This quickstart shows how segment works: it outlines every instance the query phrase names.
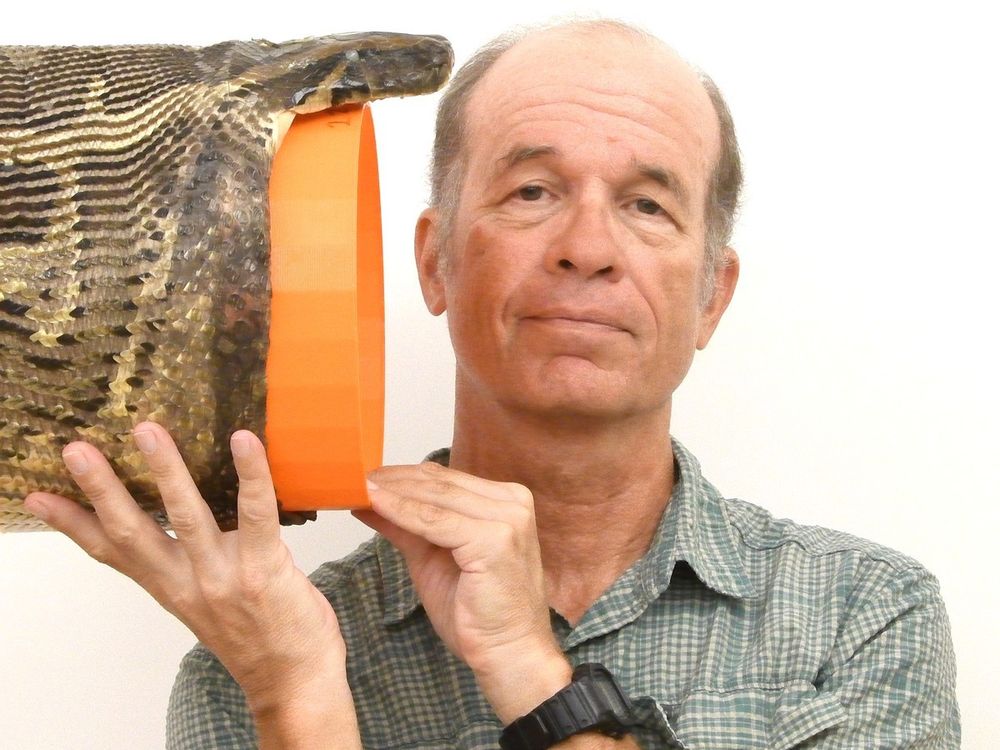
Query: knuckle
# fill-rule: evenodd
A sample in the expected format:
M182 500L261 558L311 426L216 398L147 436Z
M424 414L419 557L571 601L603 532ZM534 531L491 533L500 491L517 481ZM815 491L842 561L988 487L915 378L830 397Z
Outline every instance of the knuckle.
M203 579L199 582L200 598L210 605L225 602L231 599L232 587L227 577L211 577L213 578Z
M129 549L134 549L138 544L140 536L140 532L136 525L129 523L117 523L109 526L105 529L108 538L114 548Z
M443 479L434 479L431 483L429 489L433 494L450 498L454 498L464 493L461 488Z
M86 496L93 504L98 505L106 504L112 495L112 490L110 485L105 479L90 479L78 483Z
M273 493L273 486L268 477L264 476L250 477L241 477L239 489L241 495L257 498L266 496Z
M98 562L115 568L115 563L117 558L114 546L112 542L102 540L91 545L86 551L89 556Z
M169 478L160 486L161 496L181 499L184 503L200 504L205 503L197 487L189 476L180 476L174 475Z
M425 503L418 503L416 509L416 514L421 523L428 525L440 525L447 519L447 514L445 510L438 506Z
M276 514L274 509L250 503L243 503L239 510L240 520L255 526L261 526L273 521L277 525Z
M194 486L193 481L184 463L176 463L172 461L158 461L150 465L150 472L161 494L173 494L177 495L191 491Z
M525 486L518 483L505 483L511 498L516 502L524 506L533 507L533 496L530 490Z
M512 527L523 533L535 528L534 514L531 508L519 505L514 505L509 509Z
M175 531L185 532L196 528L199 523L199 517L190 509L176 507L168 511L168 515L171 525Z
M189 587L185 586L176 589L170 588L164 597L165 605L172 611L176 613L190 613L201 607L204 600L203 594Z
M430 476L439 476L447 471L446 467L434 461L425 461L420 464L421 471Z
M258 601L267 590L269 585L269 576L264 570L257 566L248 566L241 569L239 575L240 589L244 597L253 601Z
M150 473L157 482L169 482L177 471L172 462L161 460L147 460L147 462Z

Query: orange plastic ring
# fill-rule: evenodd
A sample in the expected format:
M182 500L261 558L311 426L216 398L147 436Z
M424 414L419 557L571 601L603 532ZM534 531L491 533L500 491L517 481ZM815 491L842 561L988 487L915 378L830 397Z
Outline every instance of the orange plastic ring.
M267 389L265 442L278 500L284 509L370 508L364 474L382 464L384 405L384 319L382 249L378 173L374 131L368 105L295 117L274 159L269 187L272 291L269 355L266 367Z

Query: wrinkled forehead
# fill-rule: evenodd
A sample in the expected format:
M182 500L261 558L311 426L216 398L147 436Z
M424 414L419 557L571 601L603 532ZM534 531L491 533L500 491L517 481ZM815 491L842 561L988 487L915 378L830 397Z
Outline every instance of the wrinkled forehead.
M503 133L500 127L511 113L566 98L601 96L612 102L621 102L622 112L633 111L652 126L673 138L680 136L707 178L718 158L720 136L718 118L697 73L673 50L661 42L617 29L600 28L596 29L558 29L536 32L517 43L496 61L470 96L466 111L467 135L466 147L471 150L477 144L502 140Z

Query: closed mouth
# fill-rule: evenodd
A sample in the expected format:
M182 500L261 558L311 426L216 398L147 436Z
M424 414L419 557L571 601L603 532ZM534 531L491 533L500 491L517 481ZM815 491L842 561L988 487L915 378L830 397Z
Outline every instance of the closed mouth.
M603 330L610 332L630 332L616 323L603 319L585 316L561 315L547 315L527 316L524 320L544 323L556 326L565 326L569 328L592 329L596 331Z

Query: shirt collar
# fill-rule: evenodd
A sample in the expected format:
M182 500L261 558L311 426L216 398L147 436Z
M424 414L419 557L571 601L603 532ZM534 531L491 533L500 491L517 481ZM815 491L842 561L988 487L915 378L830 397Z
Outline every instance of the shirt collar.
M755 597L756 592L746 569L740 537L731 522L721 495L702 475L698 460L673 436L671 441L675 464L675 479L670 501L660 522L649 551L637 564L637 571L647 590L657 597L667 588L676 561L684 560L705 585L724 595L740 598Z
M650 600L659 596L668 587L676 562L682 560L688 564L704 584L721 594L738 598L749 598L757 595L744 565L738 533L731 523L719 491L703 478L698 460L673 436L671 441L675 464L675 481L669 504L661 519L650 548L630 571L638 576L642 590ZM383 624L399 623L421 605L410 578L404 558L385 538L378 536L374 545L384 587L385 605ZM447 466L450 458L449 448L433 451L426 459Z
M382 624L387 626L401 622L420 606L420 601L408 572L405 560L399 551L386 539L380 535L376 535L375 550L382 581L385 606L382 618Z

